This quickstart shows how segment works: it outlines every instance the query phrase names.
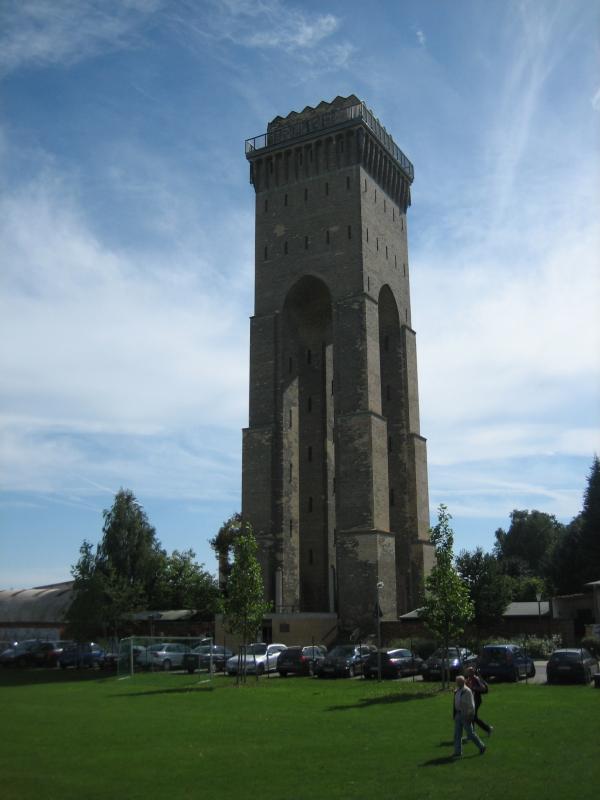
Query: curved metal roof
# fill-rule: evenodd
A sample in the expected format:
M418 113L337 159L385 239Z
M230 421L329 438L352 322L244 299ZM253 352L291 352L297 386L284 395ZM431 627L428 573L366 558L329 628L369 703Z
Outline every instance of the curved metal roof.
M72 600L73 592L73 582L64 583L22 590L0 590L0 623L22 623L26 622L49 623L63 622L65 614Z

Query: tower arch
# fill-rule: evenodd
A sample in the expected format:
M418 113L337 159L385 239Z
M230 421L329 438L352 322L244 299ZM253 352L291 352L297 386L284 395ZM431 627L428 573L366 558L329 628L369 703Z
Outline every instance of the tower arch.
M333 406L329 388L332 381L333 359L331 294L324 281L312 275L305 275L294 283L287 293L282 310L281 385L281 403L283 420L282 459L287 476L282 495L283 528L288 535L283 537L284 561L296 567L283 580L282 606L297 605L300 610L310 612L332 609L332 566L336 565L333 544L334 510L332 499L334 473Z
M388 469L390 530L395 536L396 583L397 606L400 614L408 610L410 595L410 549L407 534L406 501L407 422L406 417L405 395L406 373L402 331L397 303L390 286L386 284L381 287L378 300L379 320L379 344L382 414L387 424L387 463Z

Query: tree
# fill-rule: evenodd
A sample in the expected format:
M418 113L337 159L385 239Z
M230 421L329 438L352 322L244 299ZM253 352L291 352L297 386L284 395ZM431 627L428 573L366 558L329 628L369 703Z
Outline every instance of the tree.
M582 511L574 518L561 535L553 555L551 567L551 578L556 591L563 594L581 592L585 583L600 578L600 463L597 455L593 461L584 495Z
M90 542L84 540L80 550L80 557L76 565L72 567L71 571L74 578L73 599L68 611L69 634L78 641L88 640L97 637L98 633L106 634L106 623L103 612L106 588L105 576L97 567L97 561L93 546Z
M600 459L595 455L588 479L588 483L584 495L583 508L581 514L580 549L581 557L581 584L600 579Z
M553 515L535 510L515 510L510 513L511 524L507 532L499 528L495 534L496 540L494 552L500 562L506 564L514 563L514 559L520 559L527 567L529 574L543 578L548 575L553 551L564 528Z
M195 562L195 554L192 549L182 552L175 550L170 556L165 555L161 562L160 573L156 592L149 603L149 609L192 609L205 617L212 616L217 610L219 606L219 593L217 583L214 577L204 569L202 565Z
M210 540L210 544L216 554L218 559L219 579L219 587L225 595L227 592L227 584L232 566L230 559L234 541L240 533L242 526L242 518L240 513L235 513L223 523L216 536Z
M193 551L174 551L170 556L162 549L154 528L150 523L145 512L131 491L121 489L116 495L112 507L103 512L104 521L102 538L95 550L91 543L83 541L78 562L72 567L74 582L74 598L68 612L69 629L72 635L79 639L93 638L99 635L118 637L123 625L123 620L132 612L143 610L191 608L206 615L214 613L218 605L218 590L214 578L195 562Z
M151 595L156 582L161 560L165 554L161 549L154 527L149 523L147 515L130 490L120 489L116 495L112 507L103 511L104 524L102 540L98 547L98 556L101 563L109 566L124 583L137 589L140 594Z
M474 608L473 620L476 626L478 639L481 630L501 620L502 616L511 600L511 579L502 573L498 561L492 554L486 553L480 548L476 548L473 552L461 551L456 560L456 567L459 574L467 586Z
M229 630L241 636L240 658L238 672L238 682L245 681L246 673L243 655L249 640L254 638L261 624L263 616L269 609L269 605L264 599L264 590L261 569L256 556L257 544L250 522L242 522L240 529L232 544L234 561L229 575L227 596L224 601L224 611Z
M441 641L446 652L451 641L462 634L467 623L473 618L474 610L473 603L469 596L469 590L454 567L454 556L453 552L454 536L450 523L451 517L445 505L441 504L438 510L438 523L430 532L431 541L434 546L436 562L425 582L425 603L420 616L426 625ZM447 685L448 674L444 671L442 684Z
M140 586L130 584L117 573L110 563L103 561L98 554L98 548L94 554L92 543L84 541L80 551L80 558L71 571L74 578L74 597L67 614L69 634L77 639L91 639L100 636L118 638L123 622L123 617L126 613L143 607L143 594Z

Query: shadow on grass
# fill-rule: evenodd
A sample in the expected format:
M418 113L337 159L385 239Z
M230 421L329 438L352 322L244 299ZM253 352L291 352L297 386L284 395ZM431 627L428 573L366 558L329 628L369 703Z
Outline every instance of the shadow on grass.
M166 695L212 692L215 689L211 686L189 686L187 687L182 687L152 690L152 689L121 694L112 694L111 697L116 697L122 699L127 699L136 697Z
M422 763L420 766L424 767L437 766L441 766L455 763L458 759L454 758L453 755L446 756L435 758Z
M422 692L403 692L398 694L385 695L380 697L362 698L357 703L331 706L325 710L330 711L344 711L356 708L367 708L376 705L383 705L401 703L416 700L423 700L435 697L434 693Z
M38 668L19 669L15 668L2 668L0 672L0 686L9 686L13 687L46 684L56 684L79 683L108 680L115 678L117 672L91 669L82 669Z
M464 754L460 757L456 757L452 754L431 759L422 763L420 766L424 767L433 766L441 766L463 760L480 757L480 753L472 753L468 755ZM440 747L445 746L453 747L453 741L448 742L440 742L438 746Z

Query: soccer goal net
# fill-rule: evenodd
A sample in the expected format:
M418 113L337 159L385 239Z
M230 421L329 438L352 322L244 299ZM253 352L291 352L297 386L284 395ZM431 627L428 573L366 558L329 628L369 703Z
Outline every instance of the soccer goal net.
M118 677L128 677L140 672L152 671L169 672L206 672L209 678L217 668L222 668L218 663L220 654L215 652L214 640L210 637L203 638L195 637L152 637L134 636L119 640L117 671Z

